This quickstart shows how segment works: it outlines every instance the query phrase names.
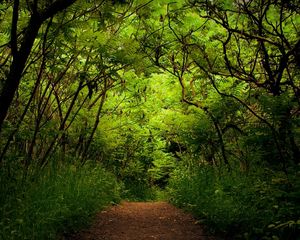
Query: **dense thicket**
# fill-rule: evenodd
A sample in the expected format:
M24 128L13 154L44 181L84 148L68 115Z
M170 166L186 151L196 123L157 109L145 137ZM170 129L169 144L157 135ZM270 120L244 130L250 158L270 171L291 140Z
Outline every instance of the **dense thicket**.
M233 238L250 239L294 239L299 235L300 223L298 202L300 197L299 164L300 124L299 114L300 94L300 39L300 7L297 1L258 0L150 1L139 0L125 1L78 1L55 0L46 2L37 0L31 1L0 1L0 138L1 220L1 233L5 239L28 239L48 239L56 234L83 224L84 220L77 222L73 218L83 219L93 212L111 202L116 202L120 193L123 198L141 200L159 198L162 189L173 203L190 211L216 231ZM32 226L45 226L50 223L42 219L48 219L53 223L50 231L42 227L31 232ZM60 180L63 175L69 176L65 182ZM44 207L52 201L51 210ZM26 206L24 212L18 213L22 206ZM66 209L75 209L72 214Z

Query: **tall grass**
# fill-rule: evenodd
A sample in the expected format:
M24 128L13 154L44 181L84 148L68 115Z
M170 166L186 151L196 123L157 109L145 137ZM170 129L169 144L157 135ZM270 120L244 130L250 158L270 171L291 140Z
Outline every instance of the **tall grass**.
M19 239L37 240L48 239L55 239L58 233L62 234L67 232L71 232L78 229L87 226L95 212L110 204L120 201L119 192L119 186L114 177L99 166L91 165L87 165L83 167L77 167L72 165L56 168L48 168L38 173L32 175L24 180L19 175L9 176L2 170L0 178L1 182L0 213L0 239L6 240Z
M191 171L182 167L176 170L170 180L169 185L169 198L172 203L191 212L197 217L204 222L213 230L220 233L229 239L279 239L292 240L299 239L300 233L300 209L299 205L300 195L300 182L294 169L289 179L281 172L275 172L268 169L261 171L256 171L247 174L235 171L222 170L207 166L193 168Z

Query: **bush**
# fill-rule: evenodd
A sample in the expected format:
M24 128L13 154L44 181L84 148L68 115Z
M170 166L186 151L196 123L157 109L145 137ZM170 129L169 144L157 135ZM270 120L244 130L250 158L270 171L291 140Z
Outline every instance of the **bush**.
M15 178L14 181L4 173L0 176L2 185L1 188L1 206L0 239L10 240L11 239L55 239L58 233L64 233L73 231L86 226L96 212L108 205L119 201L119 187L114 177L99 166L89 165L80 168L73 165L57 169L49 168L44 170L37 175L32 176L26 180Z
M151 201L156 199L156 188L148 183L144 181L140 181L136 180L135 181L129 180L125 180L123 190L121 195L122 199L124 199L130 201Z
M177 169L171 177L168 189L170 201L174 204L191 212L209 226L211 230L218 232L233 239L276 239L295 239L300 229L300 224L299 219L300 209L297 203L300 199L300 182L295 178L290 178L288 182L284 174L266 169L262 172L242 173L238 171L232 171L216 169L210 166L204 166L188 170L182 167Z

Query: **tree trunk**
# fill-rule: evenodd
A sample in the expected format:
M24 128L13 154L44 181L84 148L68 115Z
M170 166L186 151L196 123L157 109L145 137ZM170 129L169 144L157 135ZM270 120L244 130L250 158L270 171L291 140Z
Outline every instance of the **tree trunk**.
M88 154L88 150L92 142L96 131L100 121L100 117L103 107L104 103L106 99L107 87L107 81L105 78L103 93L102 91L102 95L99 107L98 108L98 109L95 122L90 136L87 142L84 150L82 156L82 163L84 163L86 158Z
M22 75L25 65L30 53L35 39L38 33L41 23L40 19L34 15L33 15L30 20L29 24L19 51L14 55L12 63L10 69L9 73L3 87L0 97L0 134L2 129L3 123L7 115L10 106L13 100L16 91L17 91Z

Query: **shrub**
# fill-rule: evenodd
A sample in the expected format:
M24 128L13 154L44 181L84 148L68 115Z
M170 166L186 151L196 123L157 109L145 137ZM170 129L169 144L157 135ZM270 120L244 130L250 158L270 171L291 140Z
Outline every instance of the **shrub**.
M261 171L254 171L248 174L237 171L220 170L209 166L203 166L189 170L182 167L177 169L171 177L168 189L169 193L169 198L172 203L189 211L208 225L211 230L221 233L225 236L229 236L233 239L274 239L295 239L300 229L299 219L300 209L297 203L300 199L300 182L295 177L288 180L282 172L274 172L268 169Z

